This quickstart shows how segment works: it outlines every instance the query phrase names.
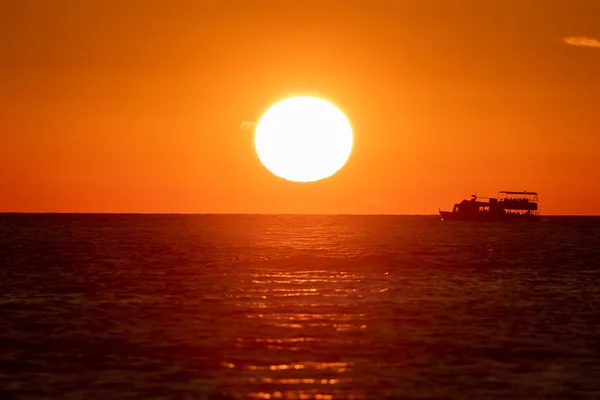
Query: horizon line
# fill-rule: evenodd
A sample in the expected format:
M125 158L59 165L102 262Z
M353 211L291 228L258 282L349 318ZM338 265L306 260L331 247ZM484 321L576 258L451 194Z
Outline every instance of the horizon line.
M439 216L438 212L434 214L416 213L237 213L209 212L205 213L185 212L65 212L43 211L0 211L0 215L15 214L28 214L43 215L51 214L74 215L178 215L201 216L206 216L210 215L215 216L303 216L421 216L428 217ZM600 217L600 214L543 214L539 217Z

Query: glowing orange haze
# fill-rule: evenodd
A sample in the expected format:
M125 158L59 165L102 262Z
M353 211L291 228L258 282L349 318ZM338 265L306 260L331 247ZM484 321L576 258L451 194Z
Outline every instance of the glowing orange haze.
M566 44L563 39L572 36L600 37L597 2L547 1L345 1L245 1L135 2L84 2L76 1L7 2L0 13L0 90L0 211L263 213L434 213L471 194L493 195L499 190L538 190L543 214L600 214L600 117L600 48ZM278 179L261 165L253 147L253 132L239 128L243 121L256 121L271 104L291 95L315 95L334 102L347 115L354 129L354 149L346 166L330 179L308 185Z

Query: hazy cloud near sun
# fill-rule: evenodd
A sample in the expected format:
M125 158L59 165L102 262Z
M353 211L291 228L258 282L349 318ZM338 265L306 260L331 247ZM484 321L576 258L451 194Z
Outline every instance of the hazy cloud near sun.
M244 130L251 130L255 128L257 123L254 121L244 121L240 123L240 128Z
M586 47L600 48L600 40L594 38L586 37L565 37L567 38L563 38L563 42L569 45L579 46Z

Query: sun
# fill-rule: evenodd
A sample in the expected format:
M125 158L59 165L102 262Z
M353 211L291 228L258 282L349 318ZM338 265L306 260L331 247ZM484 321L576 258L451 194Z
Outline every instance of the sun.
M275 175L290 181L299 182L312 182L326 178L334 174L343 167L350 155L353 143L352 128L346 116L330 102L319 98L306 96L298 96L286 99L271 106L258 122L255 133L255 145L257 153L263 165Z

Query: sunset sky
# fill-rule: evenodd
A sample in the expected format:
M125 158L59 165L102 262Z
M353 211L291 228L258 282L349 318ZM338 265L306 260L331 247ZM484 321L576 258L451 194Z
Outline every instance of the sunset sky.
M319 213L434 214L473 194L492 196L499 190L538 190L541 214L600 214L600 0L377 1L323 0L317 1L149 1L1 0L0 9L0 211L41 212ZM252 125L273 103L293 95L313 95L331 101L345 113L354 130L354 149L346 165L333 177L314 183L294 183L275 177L260 162L254 148Z

